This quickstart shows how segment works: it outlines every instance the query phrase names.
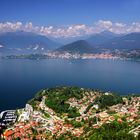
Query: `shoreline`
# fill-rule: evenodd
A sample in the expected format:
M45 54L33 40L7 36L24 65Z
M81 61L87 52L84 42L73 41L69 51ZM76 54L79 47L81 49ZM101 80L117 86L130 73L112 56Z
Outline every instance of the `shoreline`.
M69 58L67 58L63 57L65 58L61 57L54 57L42 58L38 57L34 58L23 57L17 56L12 56L8 57L10 56L6 56L4 57L0 57L1 61L2 60L14 59L12 60L16 59L20 60L21 59L25 60L23 59L28 60L41 60L50 59L54 59L55 61L55 59L70 60L111 60L116 61L114 60L128 61L140 62L140 59L130 58L123 58L119 57L105 58L99 58L101 57L93 58L83 58L85 57L81 58L83 57L77 58L73 58L75 57Z

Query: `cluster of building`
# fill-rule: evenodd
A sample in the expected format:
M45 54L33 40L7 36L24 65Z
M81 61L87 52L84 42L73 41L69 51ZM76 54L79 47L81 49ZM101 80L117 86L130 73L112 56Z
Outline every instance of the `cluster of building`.
M12 128L8 128L4 133L3 135L6 140L10 140L18 138L20 138L24 140L27 139L25 140L29 139L27 140L32 140L34 136L33 134L34 132L34 128L38 127L38 123L35 121L32 121L28 122L28 124L24 122L19 122L18 124L14 124L14 130L12 126ZM41 140L40 138L42 137L40 136L41 137L36 137ZM39 131L36 132L39 133Z
M47 56L51 58L55 58L68 59L120 59L120 57L116 56L112 55L114 54L108 53L89 53L91 54L87 53L82 54L76 53L72 53L66 52L62 53L54 52L50 52L46 54L48 55Z
M70 132L73 135L77 137L81 136L84 132L84 128L85 126L78 127L74 127L70 122L73 119L69 118L67 113L63 114L65 115L60 116L50 108L46 106L45 101L48 97L44 96L38 106L38 110L33 110L32 106L28 104L26 106L24 109L18 110L19 116L15 124L9 128L4 132L4 138L7 140L11 140L14 138L22 138L22 140L30 140L34 138L39 139L37 140L53 139L53 136L58 137L63 134ZM123 98L124 102L124 104L119 104L111 106L109 109L100 110L97 114L97 110L99 110L99 108L98 104L94 104L85 114L85 112L90 103L93 103L96 97L101 95L100 94L99 92L85 92L83 98L79 100L75 98L71 98L67 101L66 102L70 104L70 107L76 107L81 115L78 117L74 118L74 121L78 122L82 122L80 121L83 120L87 123L85 125L88 125L93 128L96 129L100 128L103 124L108 123L110 123L114 121L119 121L117 122L122 123L123 121L127 121L130 125L140 122L139 112L140 110L140 97L131 97L130 101L128 98ZM140 128L138 125L137 127L130 131L130 133L134 133L136 137L140 132ZM92 124L89 124L89 119L94 117L96 118L96 122ZM105 95L109 95L111 93L105 93ZM66 118L69 122L65 122ZM115 112L113 113L109 113L110 111ZM126 120L122 119L125 117ZM49 115L44 115L47 113Z

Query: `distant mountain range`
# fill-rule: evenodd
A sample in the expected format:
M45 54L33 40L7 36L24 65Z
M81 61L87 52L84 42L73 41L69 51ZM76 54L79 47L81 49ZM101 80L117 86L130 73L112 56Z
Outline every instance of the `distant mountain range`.
M90 53L94 52L94 48L86 41L84 40L81 40L74 42L63 46L55 50L55 51L63 53L63 52L76 53L81 53L79 54L84 53Z
M140 49L140 33L132 33L125 35L113 38L114 39L111 39L100 45L101 48L116 49Z
M9 32L0 34L0 51L3 52L17 52L15 53L20 52L35 52L47 50L51 50L55 49L60 46L62 45L58 43L54 41L53 41L48 38L44 36L29 32L19 31L17 32Z
M140 33L132 33L124 35L115 34L111 32L110 32L107 31L96 34L92 35L92 36L85 40L81 40L71 43L67 45L65 45L55 50L55 51L60 52L64 52L77 53L75 52L82 53L86 53L99 52L104 49L110 49L108 50L116 49L120 49L118 50L124 49L128 50L133 49L140 49Z
M91 35L90 37L85 40L90 44L95 46L96 44L96 46L107 42L108 41L119 36L121 36L121 35L113 33L109 31L103 31L103 32Z
M140 49L140 33L132 33L124 35L120 34L122 35L117 34L107 31L102 32L97 34L94 34L89 37L82 37L82 39L78 38L79 40L73 42L65 45L63 45L59 43L58 42L44 36L29 32L19 31L17 32L12 32L4 33L0 34L0 54L8 53L12 54L13 53L17 54L34 53L43 53L48 51L49 50L60 52L81 53L89 53L96 52L103 49L111 49L109 50L116 49L120 49L118 50L124 49L128 49L126 50L133 49Z

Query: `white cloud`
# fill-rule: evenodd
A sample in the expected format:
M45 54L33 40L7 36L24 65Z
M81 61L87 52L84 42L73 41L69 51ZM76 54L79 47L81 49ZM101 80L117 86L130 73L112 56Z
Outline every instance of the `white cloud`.
M11 31L12 32L16 31L21 30L29 32L33 32L39 34L47 36L56 37L56 38L63 37L67 38L68 37L73 37L77 36L88 35L101 32L101 31L108 30L115 33L125 33L136 32L140 32L140 22L134 22L130 24L126 24L121 22L113 22L109 20L100 20L94 23L94 24L90 26L83 24L72 25L60 27L48 26L35 26L31 23L33 22L29 22L25 24L24 24L21 22L16 22L14 23L10 22L0 23L0 33L7 32Z
M20 22L13 23L9 22L4 22L6 23L0 23L0 32L4 32L13 31L20 30L22 27L22 23Z
M116 22L118 23L115 23L115 27L116 26L121 28L126 26L126 24L120 23Z
M0 44L0 48L3 48L4 46Z
M113 23L112 22L108 20L104 21L105 20L100 20L95 24L98 26L102 28L109 29L111 26L112 28Z
M32 22L29 22L25 24L24 28L27 30L31 31L33 29L33 25Z

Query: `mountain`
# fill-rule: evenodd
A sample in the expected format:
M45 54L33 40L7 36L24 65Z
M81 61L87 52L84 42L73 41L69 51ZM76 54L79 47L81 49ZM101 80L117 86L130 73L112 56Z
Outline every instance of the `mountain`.
M20 139L35 140L33 139L40 140L112 140L139 140L140 134L139 123L140 111L139 107L140 101L140 97L132 95L126 96L127 97L108 92L98 91L100 90L87 89L76 87L56 87L42 90L37 93L34 98L33 98L26 104L25 108L14 110L8 110L1 114L0 122L2 130L0 133L0 139L4 139L2 137L3 135L5 140L16 140Z
M63 53L62 52L77 53L81 53L79 54L86 53L90 53L94 51L94 48L87 42L83 40L78 40L78 41L65 45L55 50L55 51Z
M140 49L140 33L132 33L118 37L116 37L106 42L101 45L102 48L115 49Z
M81 35L81 36L67 37L63 37L53 38L55 37L49 38L57 42L59 42L64 45L66 45L74 42L80 40L85 40L91 35Z
M103 31L103 32L96 34L91 35L90 37L86 39L87 42L92 45L99 45L104 43L120 35L113 33L109 31Z
M19 52L24 50L25 51L33 52L35 51L39 51L50 50L55 49L60 46L60 44L47 38L47 37L33 33L29 32L19 31L17 32L9 32L0 34L0 51L5 52L11 52L18 51L16 52L20 51Z

